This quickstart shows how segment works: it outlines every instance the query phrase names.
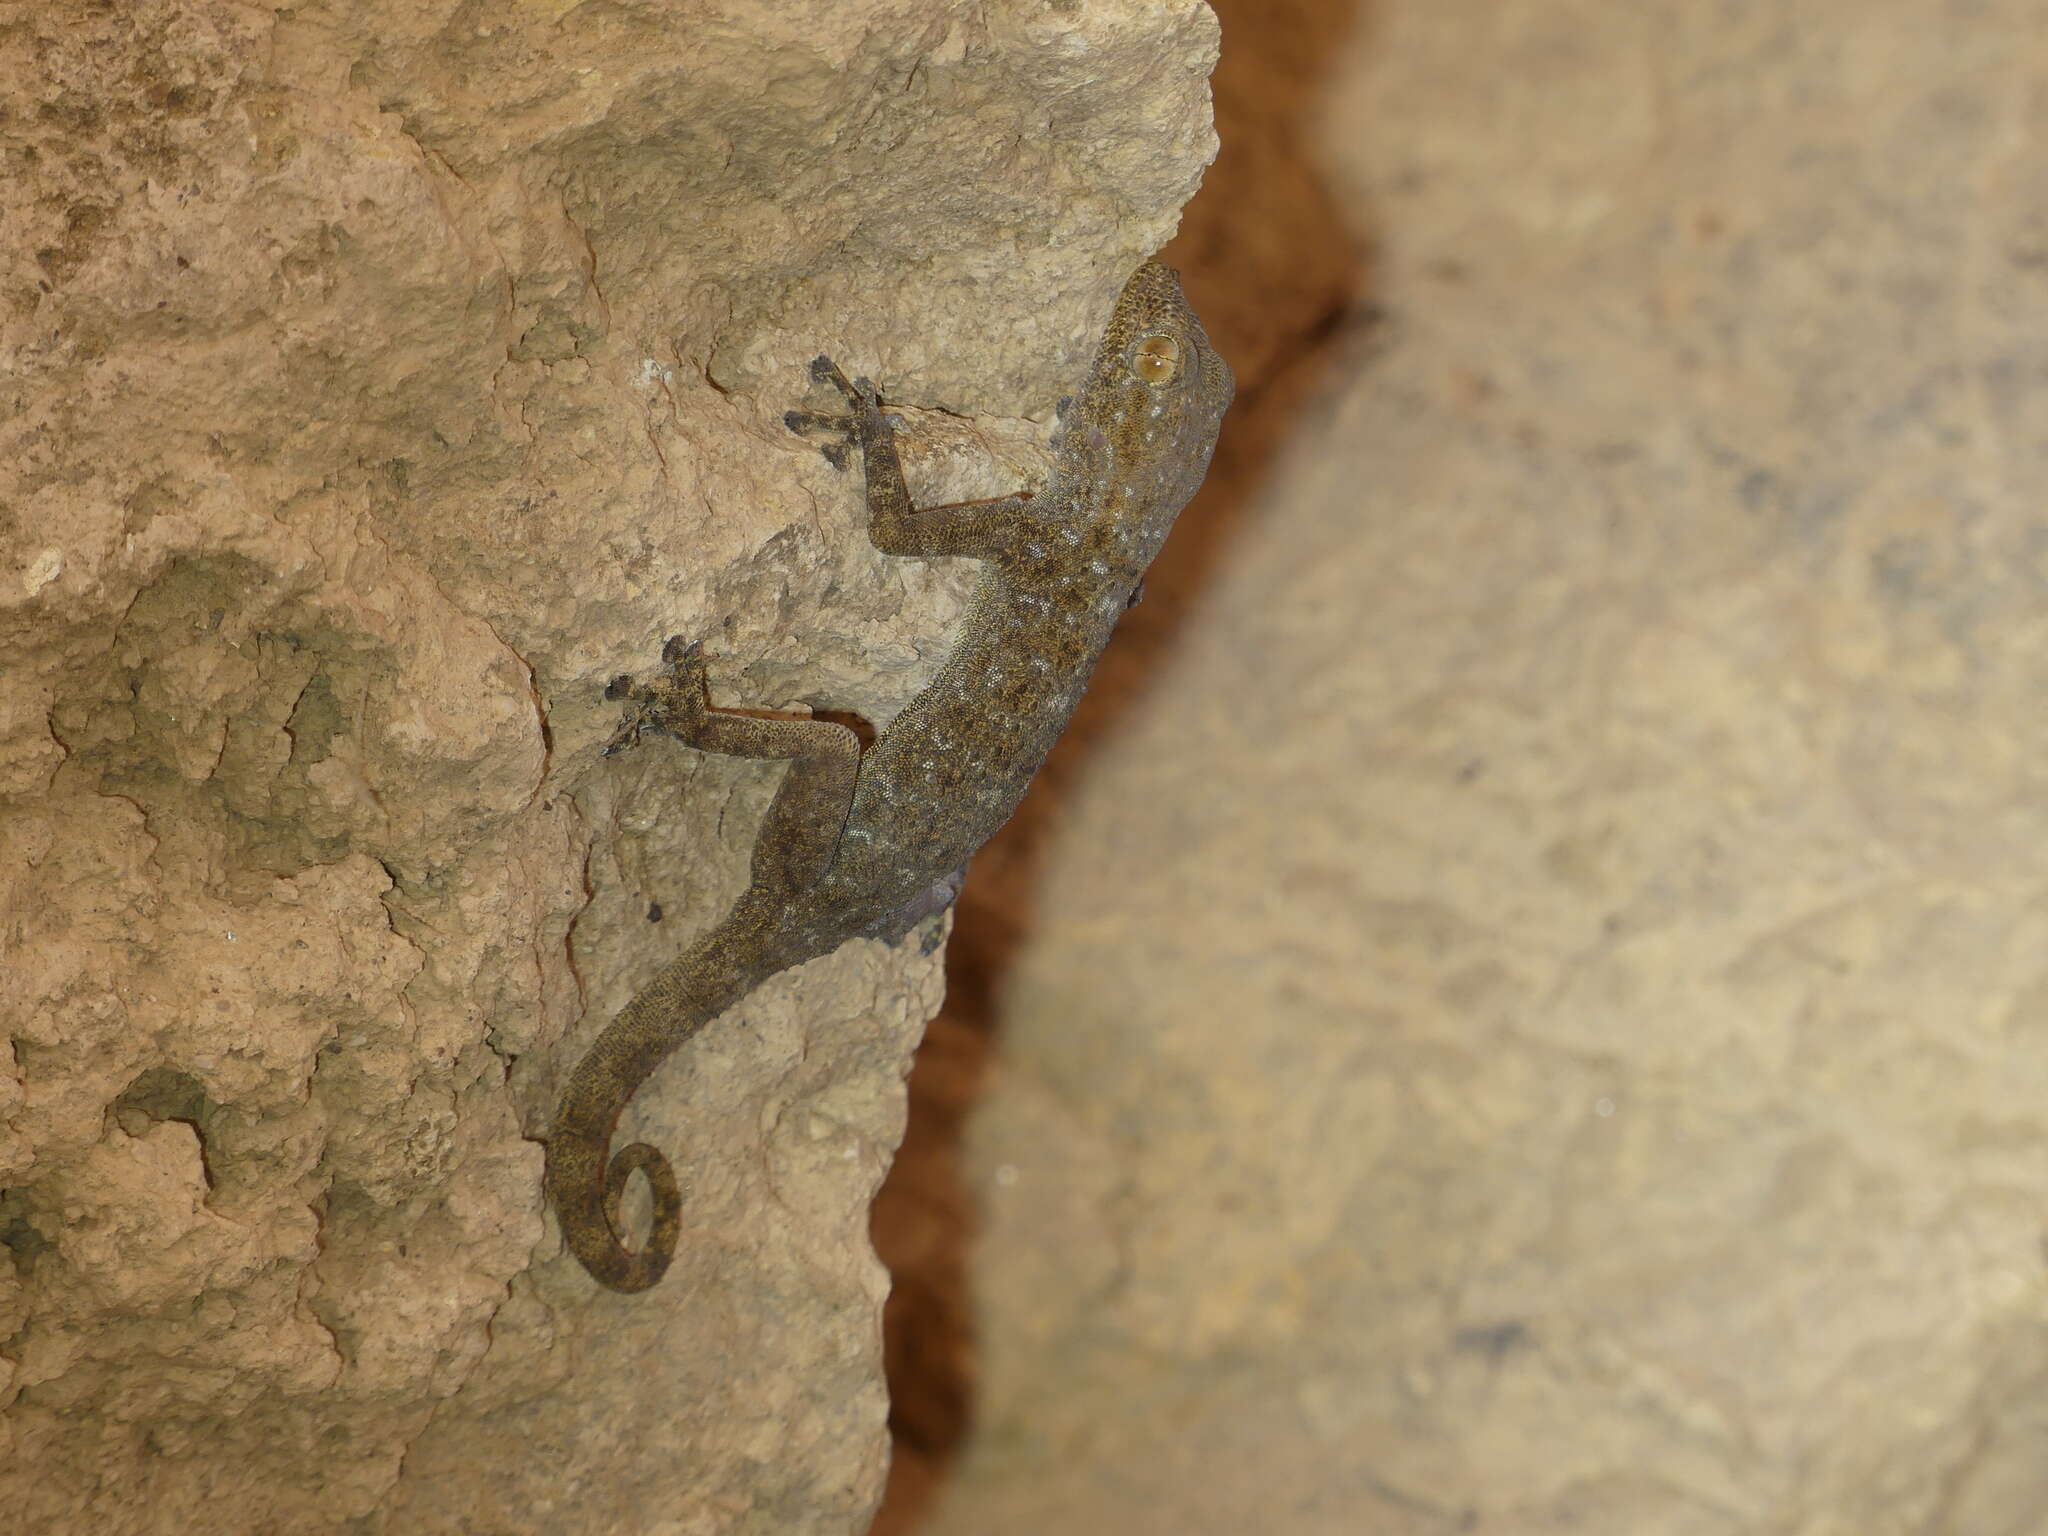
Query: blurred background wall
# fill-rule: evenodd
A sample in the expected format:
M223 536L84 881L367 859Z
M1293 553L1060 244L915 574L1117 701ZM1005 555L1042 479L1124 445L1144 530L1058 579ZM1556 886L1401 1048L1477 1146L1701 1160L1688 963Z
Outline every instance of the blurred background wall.
M890 1340L898 1458L880 1532L1683 1533L2034 1533L2048 1508L2048 1347L2043 1280L2048 1162L2048 520L2048 62L2041 6L2020 1L1223 0L1217 162L1169 252L1241 381L1210 487L1187 514L1028 814L978 863L954 947L951 1001L920 1061L911 1140L877 1211L876 1236L897 1270Z

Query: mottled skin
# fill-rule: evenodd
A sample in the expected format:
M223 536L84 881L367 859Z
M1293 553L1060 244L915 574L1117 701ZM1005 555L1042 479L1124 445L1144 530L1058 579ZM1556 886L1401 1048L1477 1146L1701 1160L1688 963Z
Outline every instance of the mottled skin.
M546 1183L571 1249L599 1283L623 1292L643 1291L663 1277L679 1237L679 1189L666 1157L642 1142L607 1155L618 1115L643 1082L673 1050L771 976L863 936L893 940L948 901L967 860L1008 818L1075 708L1099 655L1176 517L1202 481L1234 383L1167 267L1147 262L1124 286L1079 400L1064 404L1053 473L1041 492L919 510L911 507L894 442L894 427L866 380L850 383L823 357L811 371L846 397L847 417L789 416L792 430L830 427L844 434L863 458L870 534L877 549L898 556L968 556L983 561L981 579L948 661L863 755L853 731L833 722L752 717L708 708L698 649L669 642L666 671L646 685L613 684L638 706L612 747L657 729L701 750L790 763L753 848L751 883L727 917L667 967L619 1013L572 1072L548 1138ZM655 1201L652 1231L637 1253L624 1246L619 1200L632 1171L645 1172Z

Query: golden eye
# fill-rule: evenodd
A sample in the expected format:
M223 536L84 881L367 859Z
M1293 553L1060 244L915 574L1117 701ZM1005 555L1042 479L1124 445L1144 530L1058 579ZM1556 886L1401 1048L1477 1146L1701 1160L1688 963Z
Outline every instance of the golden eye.
M1177 341L1167 335L1151 335L1140 341L1131 356L1131 369L1140 380L1151 385L1160 385L1170 382L1179 372L1181 361L1181 349Z

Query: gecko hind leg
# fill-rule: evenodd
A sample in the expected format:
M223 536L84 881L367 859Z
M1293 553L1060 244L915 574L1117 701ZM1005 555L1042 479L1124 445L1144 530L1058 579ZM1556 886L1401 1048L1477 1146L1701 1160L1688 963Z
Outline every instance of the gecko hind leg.
M652 733L668 735L697 750L755 760L786 761L791 764L763 821L754 849L750 898L786 900L817 878L829 862L850 806L860 758L859 739L849 727L833 721L717 708L708 704L702 642L685 643L679 635L665 642L663 670L648 682L616 677L607 690L608 697L628 701L632 707L604 751L615 754Z
M674 1254L681 1228L681 1189L669 1159L645 1141L609 1150L620 1115L649 1076L681 1045L773 973L794 962L773 928L795 899L829 867L850 807L861 751L852 729L832 721L751 715L709 706L701 647L676 638L664 646L665 669L647 682L616 678L606 693L633 706L606 751L618 751L652 734L668 734L697 749L756 759L790 762L756 839L749 887L729 915L667 966L606 1027L568 1076L547 1141L546 1185L571 1250L597 1281L621 1293L645 1290L662 1278ZM653 1202L652 1229L637 1249L630 1247L623 1197L634 1173L645 1174Z

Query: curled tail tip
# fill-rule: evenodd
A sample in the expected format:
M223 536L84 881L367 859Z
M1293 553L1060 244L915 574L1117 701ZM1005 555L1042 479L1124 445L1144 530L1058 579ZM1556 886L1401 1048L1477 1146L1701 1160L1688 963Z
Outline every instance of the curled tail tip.
M647 1290L664 1278L679 1241L681 1192L671 1164L657 1149L645 1143L633 1143L617 1152L603 1170L601 1190L562 1187L579 1182L565 1175L550 1179L550 1191L569 1248L593 1279L611 1290L629 1294ZM654 1207L648 1238L638 1252L627 1249L623 1240L623 1195L633 1172L646 1174Z
M645 1142L635 1142L618 1151L611 1160L605 1178L604 1210L610 1251L624 1262L626 1273L616 1280L598 1274L600 1280L618 1290L630 1292L648 1289L666 1274L679 1240L681 1192L671 1164L661 1152ZM645 1174L653 1201L652 1224L644 1246L637 1254L626 1251L620 1236L624 1227L622 1204L626 1185L635 1170Z

